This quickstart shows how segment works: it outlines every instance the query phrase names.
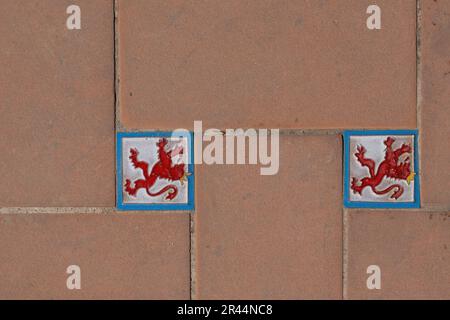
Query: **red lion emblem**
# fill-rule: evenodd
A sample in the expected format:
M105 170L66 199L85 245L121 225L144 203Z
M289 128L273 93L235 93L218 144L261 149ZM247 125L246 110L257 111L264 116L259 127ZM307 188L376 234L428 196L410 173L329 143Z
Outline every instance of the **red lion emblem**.
M384 177L392 178L400 180L406 180L408 184L414 179L415 172L411 172L411 166L409 156L403 162L399 162L399 157L404 154L411 154L412 150L410 145L406 144L402 144L400 148L393 150L392 146L395 140L389 136L384 142L386 147L384 160L380 163L376 172L375 171L375 162L371 159L365 157L366 148L360 144L357 148L358 152L354 154L361 165L368 168L370 175L371 176L362 178L359 185L357 178L352 177L351 188L353 192L361 194L363 189L369 186L375 194L380 195L386 194L395 189L395 190L391 196L392 199L398 199L403 194L404 190L400 184L394 184L383 190L377 190L376 187L383 181Z
M183 163L172 165L172 157L183 153L183 148L179 146L170 151L166 151L165 148L168 142L166 138L161 138L156 144L158 148L158 155L159 161L154 164L150 172L149 171L149 163L137 159L139 153L137 149L134 148L130 149L130 154L129 158L136 169L141 169L145 179L141 179L134 181L134 189L131 185L130 179L126 179L125 186L125 191L131 196L135 196L139 189L144 188L149 196L155 197L169 191L166 197L167 200L172 200L178 195L178 188L171 183L153 194L150 189L155 183L158 178L162 179L166 179L170 181L180 181L182 185L190 174L185 171L185 164Z

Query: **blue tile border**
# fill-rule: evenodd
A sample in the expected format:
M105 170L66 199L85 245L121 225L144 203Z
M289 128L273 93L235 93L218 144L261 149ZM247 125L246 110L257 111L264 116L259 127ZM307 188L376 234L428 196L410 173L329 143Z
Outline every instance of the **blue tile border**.
M347 130L343 132L344 144L344 206L347 208L420 208L420 179L419 164L418 135L418 130ZM414 135L414 171L416 175L414 179L414 202L400 202L396 203L392 202L379 202L351 201L349 200L350 184L350 136L368 136L371 135Z
M176 210L191 211L195 210L195 187L194 156L194 141L192 132L184 131L170 132L155 131L153 132L117 132L116 135L116 206L118 210L125 211L174 211ZM193 174L187 176L188 186L188 203L178 204L180 203L172 204L171 203L165 204L155 204L151 203L147 204L123 204L123 192L122 188L123 184L122 159L122 139L128 137L173 137L171 136L187 137L189 149L189 158L188 171Z

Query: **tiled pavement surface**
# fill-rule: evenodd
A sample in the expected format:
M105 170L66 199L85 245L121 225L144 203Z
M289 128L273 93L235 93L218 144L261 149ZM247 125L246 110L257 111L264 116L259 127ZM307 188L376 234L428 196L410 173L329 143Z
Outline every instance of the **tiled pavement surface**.
M77 0L82 10L82 31L65 29L67 1L1 0L0 5L0 111L0 173L2 177L0 192L0 298L172 298L212 299L216 298L363 299L450 298L449 252L450 242L449 143L450 3L446 1L411 0L375 1L382 9L382 30L370 31L365 27L366 7L374 1L327 2L323 1L212 1L193 3L183 1ZM114 207L114 131L191 128L194 120L203 120L205 127L231 128L262 127L286 129L280 137L280 174L273 176L259 176L258 166L196 166L196 212L115 212ZM342 207L342 129L419 129L422 190L422 208L415 210L349 210ZM67 265L81 265L82 290L66 289ZM381 290L367 290L367 268L371 264L381 267Z

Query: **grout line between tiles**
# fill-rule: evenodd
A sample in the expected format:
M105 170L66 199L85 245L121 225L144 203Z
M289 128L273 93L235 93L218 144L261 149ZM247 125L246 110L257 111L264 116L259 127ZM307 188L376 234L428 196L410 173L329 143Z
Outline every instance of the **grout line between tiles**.
M450 207L428 207L426 208L387 208L383 209L375 208L346 208L346 209L349 213L352 212L356 212L360 211L376 213L376 212L390 214L387 212L395 210L400 216L403 213L418 213L429 214L438 213L449 212L450 214Z
M120 110L119 106L120 102L120 92L119 88L120 80L119 55L119 15L118 17L119 4L118 0L114 0L114 31L114 69L115 103L115 132L121 129L120 120Z
M0 209L0 215L21 214L25 215L32 214L108 214L125 215L136 214L143 215L142 211L124 211L118 210L114 207L4 207ZM143 214L146 216L150 216L165 215L169 214L173 215L175 214L184 215L191 212L185 211L153 211L150 213Z
M416 0L417 5L416 10L416 112L417 120L416 118L418 128L422 127L421 126L421 117L422 95L421 84L422 74L421 51L422 27L422 13L421 4L420 0Z
M346 129L286 129L278 128L281 135L334 135L341 134ZM173 129L163 128L122 128L118 121L117 126L120 131L127 132L144 132L151 131L149 132L156 131L170 131ZM266 127L268 128L251 128L256 130L263 129L278 129L276 128L272 128ZM244 130L251 129L247 127L243 127ZM215 129L219 131L224 131L217 128ZM228 128L231 129L238 129L237 128Z
M25 214L23 215L30 214L77 214L81 213L92 214L101 214L112 213L116 211L114 207L5 207L0 209L0 214Z
M343 208L343 213L342 211L343 219L343 237L342 242L343 240L342 262L343 266L342 271L343 272L342 279L342 290L343 290L342 294L343 300L347 300L348 298L348 269L347 271L348 265L348 213L346 208Z
M195 220L194 213L190 213L190 248L189 252L190 256L190 300L194 300L197 299L196 284L196 251L195 228Z
M41 213L58 214L76 214L80 213L87 214L107 214L120 214L124 215L137 213L141 215L151 216L161 214L178 214L182 215L187 214L191 214L191 234L195 234L195 229L194 212L190 211L153 211L145 213L141 211L126 211L118 210L114 207L0 207L0 214L37 214ZM401 215L403 212L408 213L418 213L429 214L450 212L450 207L430 207L426 208L394 209ZM372 208L345 208L346 212L357 212L363 210L366 212L384 212L387 210ZM195 243L194 238L191 243Z
M418 131L418 142L419 151L422 151L421 145L422 143L422 123L421 119L422 111L422 60L421 52L422 26L422 15L421 0L416 0L416 116L416 120ZM419 178L423 183L422 168L422 152L419 152Z
M300 136L323 135L341 135L346 130L382 130L394 130L399 128L367 128L357 127L359 128L337 129L287 129L279 128L279 134L282 136ZM124 132L143 132L164 131L168 131L173 130L166 128L148 128L144 129L130 128L122 128L118 122L117 125L117 129ZM256 130L265 129L278 129L276 128L252 128ZM251 129L247 127L242 127L243 130ZM215 129L222 132L224 131L220 129ZM403 128L406 129L416 129L414 128ZM238 129L238 127L234 128L229 129ZM119 112L116 113L119 114Z
M114 49L113 47L114 53L114 113L114 154L117 147L117 143L116 139L118 127L118 123L119 115L118 117L119 107L119 78L118 74L119 70L118 65L118 0L113 0L113 23ZM115 186L114 190L117 190L117 170L114 170L114 182ZM115 198L114 203L117 203L117 195L114 191L114 196ZM114 168L118 167L116 161L117 161L116 157L113 158L115 159Z

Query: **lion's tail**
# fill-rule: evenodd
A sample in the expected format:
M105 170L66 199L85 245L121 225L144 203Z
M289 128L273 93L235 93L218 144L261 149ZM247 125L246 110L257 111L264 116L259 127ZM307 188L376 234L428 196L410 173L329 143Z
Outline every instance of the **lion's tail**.
M394 193L390 196L392 197L390 198L397 199L403 194L403 187L398 184L394 184L382 190L376 190L375 187L372 187L373 192L379 195L382 195L388 193L394 189L396 189Z
M167 200L171 200L177 196L178 190L176 186L174 185L168 185L163 188L155 193L152 193L149 189L148 187L146 190L148 195L154 197L158 196L168 191L169 191L169 192L167 196L166 197ZM170 191L168 190L172 190Z

